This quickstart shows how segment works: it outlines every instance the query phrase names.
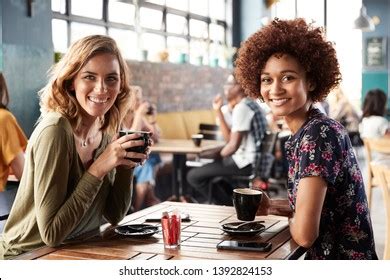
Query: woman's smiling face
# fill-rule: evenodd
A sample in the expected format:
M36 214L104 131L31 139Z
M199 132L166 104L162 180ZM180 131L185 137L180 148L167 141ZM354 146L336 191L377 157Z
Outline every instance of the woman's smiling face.
M260 80L260 92L264 100L271 109L274 115L279 116L292 117L293 115L302 113L307 110L308 106L304 106L312 102L309 97L309 91L313 90L314 86L306 80L306 73L297 60L293 56L286 54L273 54L267 61L264 68L261 73Z
M73 82L73 88L76 93L76 99L86 114L91 117L101 117L111 108L115 101L120 90L121 81L120 80L120 66L117 57L111 54L99 54L92 57L77 74Z

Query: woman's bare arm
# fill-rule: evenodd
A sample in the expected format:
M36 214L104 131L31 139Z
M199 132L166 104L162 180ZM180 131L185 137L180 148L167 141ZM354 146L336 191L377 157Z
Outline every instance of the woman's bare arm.
M294 215L292 219L290 219L290 231L293 238L299 245L307 248L311 247L314 242L317 238L319 234L319 228L322 210L327 189L327 183L322 177L307 177L300 180L297 192L296 207Z
M25 157L24 159L24 154L23 152L19 152L11 162L10 165L14 174L18 180L20 180L22 176L24 165Z

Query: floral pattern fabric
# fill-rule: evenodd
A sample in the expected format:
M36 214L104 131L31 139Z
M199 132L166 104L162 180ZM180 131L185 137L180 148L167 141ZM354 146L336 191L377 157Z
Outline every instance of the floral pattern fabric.
M291 208L295 210L296 196L300 179L305 177L318 176L324 179L327 183L327 190L321 216L319 234L317 239L306 254L306 259L377 259L368 205L364 188L363 178L360 170L349 138L346 130L340 123L327 117L315 108L309 112L309 117L305 124L285 144L289 164L288 179L288 196Z

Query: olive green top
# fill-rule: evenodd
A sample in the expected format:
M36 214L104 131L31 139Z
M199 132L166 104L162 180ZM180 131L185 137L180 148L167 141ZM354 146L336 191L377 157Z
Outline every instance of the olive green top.
M132 192L132 170L119 168L110 172L101 181L86 171L77 152L71 126L68 120L59 113L49 113L43 118L34 131L28 143L24 171L17 194L2 236L0 234L0 258L11 258L16 255L45 245L56 246L70 239L75 239L85 233L98 230L104 216L108 222L114 225L121 221L127 212L130 205ZM94 155L94 160L101 154L109 143L110 139L109 135L103 134L102 140Z

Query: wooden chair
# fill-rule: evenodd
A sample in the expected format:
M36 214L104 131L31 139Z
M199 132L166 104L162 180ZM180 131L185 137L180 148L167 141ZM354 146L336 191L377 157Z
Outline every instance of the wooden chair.
M366 191L368 203L369 207L371 207L372 197L372 187L377 186L378 184L378 179L373 175L373 171L371 166L371 162L376 160L375 158L375 154L382 154L390 156L390 142L390 138L384 137L386 138L375 139L371 139L367 138L363 139L365 151L366 161L367 174ZM390 157L389 158L389 165L390 163Z
M260 148L262 154L268 154L273 155L275 150L276 140L277 142L278 133L267 132L265 135ZM255 172L252 172L254 173L248 176L233 176L231 177L239 182L239 184L243 184L243 186L251 187L252 181L255 177ZM270 174L274 161L274 160L269 161L269 166L267 166L267 171L266 173Z
M374 175L378 180L380 186L382 190L385 209L386 219L386 230L385 239L384 254L383 259L388 260L390 259L390 166L382 165L382 164L374 162L370 164Z
M278 133L267 132L265 135L260 147L261 153L269 153L273 156L278 135ZM236 182L235 187L252 187L252 182L255 177L255 173L253 170L252 174L246 175L247 176L241 175L233 175L229 176L229 180ZM211 204L213 200L213 185L217 181L223 179L223 177L217 177L210 181L208 188L208 204ZM272 159L267 167L270 174L274 161Z
M220 129L218 125L214 124L199 123L199 134L202 134L204 138L202 139L211 140L223 140L223 137L220 131Z
M220 131L219 125L213 124L200 123L199 126L199 131L198 133L203 135L203 139L208 140L223 140L223 137ZM213 157L215 156L213 155L209 155L205 154L200 157L195 158L195 160L187 160L186 162L186 166L189 167L201 167L205 165L214 161Z
M3 228L10 212L12 205L16 195L17 190L16 186L15 188L9 189L2 192L0 192L0 234L3 230Z

